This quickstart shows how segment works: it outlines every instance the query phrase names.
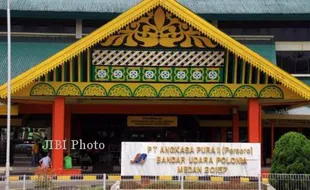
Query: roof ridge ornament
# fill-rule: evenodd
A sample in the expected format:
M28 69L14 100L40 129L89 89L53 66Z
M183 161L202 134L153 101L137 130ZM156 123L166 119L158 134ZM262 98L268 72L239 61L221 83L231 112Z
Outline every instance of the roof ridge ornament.
M213 43L210 39L198 31L188 24L182 21L174 15L166 11L160 6L151 11L147 13L138 20L129 24L123 29L119 31L114 35L107 38L101 45L105 47L112 46L122 46L135 47L139 46L144 47L154 47L159 46L172 48L178 46L184 48L196 47L201 48L215 48L218 44Z

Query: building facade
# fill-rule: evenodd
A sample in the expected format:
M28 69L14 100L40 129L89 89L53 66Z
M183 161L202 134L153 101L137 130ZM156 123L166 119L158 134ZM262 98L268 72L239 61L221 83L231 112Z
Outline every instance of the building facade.
M96 4L79 1L56 4L49 2L35 5L12 2L12 90L13 130L12 134L16 156L22 154L28 142L46 137L53 140L62 140L83 139L90 142L94 140L104 142L107 146L106 151L91 154L98 163L112 162L117 166L121 141L238 142L262 143L262 166L269 166L275 141L287 131L298 131L308 135L308 117L303 115L287 116L283 117L283 111L293 107L305 106L310 98L309 77L310 71L309 58L310 14L307 3L300 1L288 6L277 1L233 1L229 4L203 1L148 0L140 1L120 1L103 1ZM5 103L7 95L6 72L6 28L5 7L0 7L1 53L0 95L2 102L2 117L1 139L5 138ZM168 116L176 118L177 124L173 126L159 126L149 127L142 124L134 126L129 125L130 116L158 117L162 119ZM53 167L60 173L69 172L80 172L80 170L67 171L63 169L63 154L71 150L52 150Z

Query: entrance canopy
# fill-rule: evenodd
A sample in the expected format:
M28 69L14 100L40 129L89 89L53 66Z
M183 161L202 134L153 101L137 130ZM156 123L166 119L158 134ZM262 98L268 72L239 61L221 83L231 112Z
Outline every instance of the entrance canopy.
M310 90L308 86L284 71L263 57L227 35L174 0L144 0L119 16L87 36L67 47L16 77L12 81L12 92L14 97L70 96L81 97L116 97L181 98L246 98L305 100L310 100ZM0 86L0 98L7 98L7 84Z

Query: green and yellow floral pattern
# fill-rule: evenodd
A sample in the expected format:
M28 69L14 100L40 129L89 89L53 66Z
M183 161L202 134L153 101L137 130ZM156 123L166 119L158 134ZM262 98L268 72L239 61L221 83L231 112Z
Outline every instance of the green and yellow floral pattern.
M110 89L109 94L109 96L114 97L128 97L132 96L132 92L131 92L130 88L125 85L119 84L118 84L114 86Z
M218 85L214 87L210 90L209 97L214 98L230 98L232 97L232 93L231 89L224 85Z
M104 87L98 84L90 84L92 85L88 85L83 91L83 96L99 96L97 97L103 96L107 96L107 95L106 91Z
M184 95L184 97L190 97L194 98L194 97L196 98L207 97L208 95L207 91L201 86L197 85L193 85L189 87L185 90Z
M77 85L70 83L66 84L65 84L60 87L59 88L57 92L57 95L66 96L81 96L81 91Z
M258 93L257 93L256 89L251 86L247 85L245 85L240 87L235 91L234 96L234 97L239 98L254 98L258 97Z
M209 86L198 84L181 84L169 85L161 84L161 85L149 83L150 84L139 84L133 83L130 85L115 83L110 83L107 85L104 83L92 83L85 85L82 83L65 83L57 86L55 83L37 83L30 89L30 96L53 96L57 95L66 96L101 97L144 97L157 98L155 97L164 98L249 98L272 99L284 99L284 94L281 88L275 85L267 85L264 87L260 87L260 91L250 85L231 85L233 86L225 85L209 85Z
M157 92L155 88L150 85L142 85L138 87L137 87L135 91L134 92L134 97L155 97L157 96Z
M260 98L269 98L280 99L284 98L283 92L282 91L279 87L275 86L269 86L265 87L265 88L261 90L260 94Z
M180 88L174 85L166 85L168 86L164 86L160 91L158 96L161 97L182 97L182 92Z
M46 83L38 83L40 84L36 84L31 90L30 95L33 96L50 96L55 95L55 91L53 87L50 85Z

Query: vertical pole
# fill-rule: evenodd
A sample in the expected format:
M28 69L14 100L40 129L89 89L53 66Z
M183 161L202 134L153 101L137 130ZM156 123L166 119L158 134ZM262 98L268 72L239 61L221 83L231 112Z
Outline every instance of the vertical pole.
M61 82L65 82L65 65L67 65L65 62L61 67L61 73L62 71L61 76L61 80L62 78Z
M184 177L185 176L181 175L181 190L184 190Z
M262 180L261 179L262 175L261 177L261 171L258 177L258 190L261 190L261 182Z
M238 110L237 108L233 108L233 119L232 117L233 121L233 142L239 142L239 115Z
M91 77L91 51L88 47L87 52L87 82L90 82L91 80L90 75Z
M238 63L238 56L234 55L235 56L234 61L234 65L233 63L234 67L234 76L233 83L236 84L237 84L237 76L238 72L237 74L238 69L237 71Z
M57 72L58 68L56 68L53 72L52 70L53 74L53 80L52 81L56 82L57 80Z
M78 56L77 60L78 59L77 63L78 61L77 65L79 66L77 66L78 74L77 73L78 77L78 81L77 79L78 82L82 82L82 78L83 76L81 74L81 69L82 71L81 64L82 66L81 60L82 62L81 57L81 52Z
M261 141L261 120L260 122L261 116L261 108L258 99L249 99L248 102L248 138L250 143L260 143Z
M5 189L8 190L9 190L9 186L10 166L10 141L11 121L11 24L10 5L10 0L7 0L7 30L8 34L7 38L8 44L7 57L8 61L7 66L7 86L8 84L7 91L7 130L6 157L6 176Z
M261 123L261 118L260 120L260 124L259 126L261 127L260 132L260 136L261 150L261 167L265 166L264 165L265 160L264 157L264 127ZM260 112L261 114L261 111Z
M26 190L26 175L23 175L23 190Z
M271 123L271 158L273 156L274 144L274 120L272 120Z
M70 82L73 82L73 58L71 58L69 62L70 68L70 80L69 78Z
M103 190L106 190L106 174L103 174Z
M249 76L249 80L248 84L251 84L252 82L252 75L253 69L251 64L250 67Z
M229 51L226 51L225 64L225 82L227 85L228 81L228 72L229 68L228 70L229 66Z
M259 112L258 118L259 122L259 126L258 128L260 136L259 135L261 147L261 167L263 167L264 163L263 155L264 155L263 149L264 151L263 142L263 127L261 113L262 115L262 108L258 101L257 99L257 101L259 106L257 107L259 107L258 114ZM261 171L260 173L260 178L261 176Z
M76 22L76 39L78 39L82 38L82 20L81 19L77 19Z
M246 78L245 80L246 73L245 75L246 65L246 61L242 60L242 77L241 75L242 80L241 80L243 85L244 83L245 85L246 80L245 82Z
M52 138L53 142L52 151L52 165L56 172L61 171L62 171L63 167L63 151L62 147L58 146L57 141L63 146L64 134L64 130L65 120L64 122L65 116L65 101L64 97L56 97L54 101L53 110L53 121Z

